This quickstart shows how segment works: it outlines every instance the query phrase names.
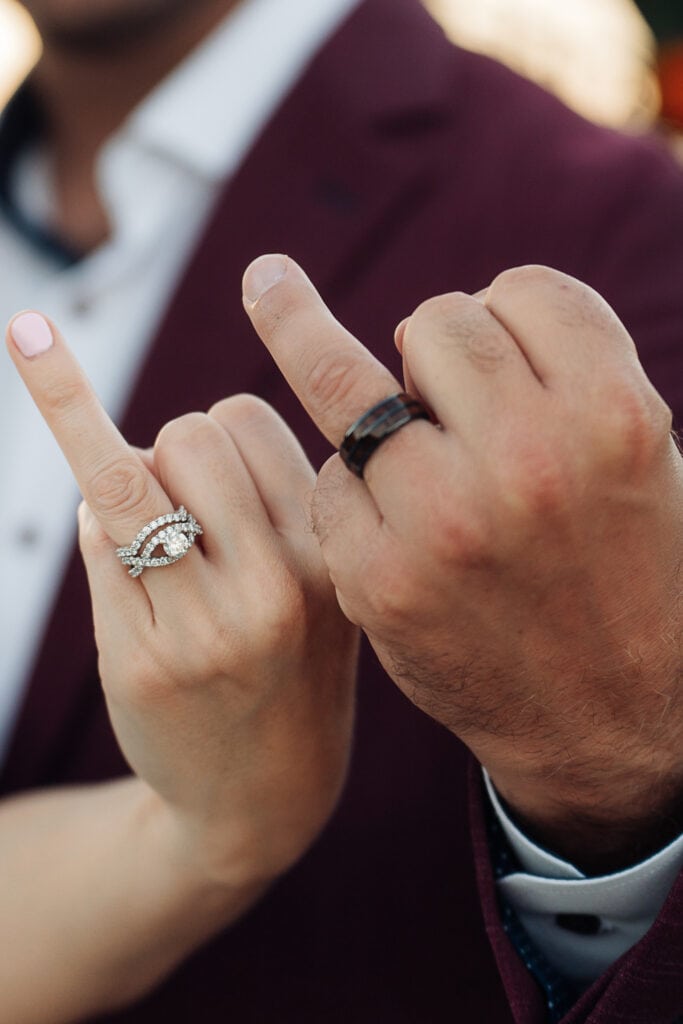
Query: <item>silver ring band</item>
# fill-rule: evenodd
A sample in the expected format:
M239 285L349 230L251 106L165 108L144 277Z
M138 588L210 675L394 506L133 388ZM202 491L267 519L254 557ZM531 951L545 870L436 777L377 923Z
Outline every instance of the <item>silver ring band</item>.
M140 576L145 568L166 566L175 563L185 556L195 542L195 538L203 533L202 526L181 506L173 512L157 518L143 527L129 546L118 548L116 553L123 564L129 567L129 576L134 577ZM163 545L164 556L152 557L152 553L158 545Z

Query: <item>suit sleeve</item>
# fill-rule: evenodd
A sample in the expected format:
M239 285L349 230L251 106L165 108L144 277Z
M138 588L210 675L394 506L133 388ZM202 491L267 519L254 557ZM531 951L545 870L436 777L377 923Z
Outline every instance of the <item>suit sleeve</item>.
M678 876L653 925L641 940L609 967L560 1019L562 1024L663 1024L676 1024L683 1013L683 871ZM496 878L491 858L486 819L486 798L479 766L472 760L470 767L470 817L478 887L486 930L508 998L515 1024L539 1024L548 1020L547 994L518 952L506 926L496 892Z

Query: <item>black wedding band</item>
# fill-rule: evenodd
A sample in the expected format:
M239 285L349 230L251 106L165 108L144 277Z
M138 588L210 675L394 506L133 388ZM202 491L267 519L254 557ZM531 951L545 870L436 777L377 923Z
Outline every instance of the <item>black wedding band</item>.
M386 439L413 420L424 419L432 421L432 415L426 406L418 399L406 393L399 393L384 399L371 407L348 428L338 452L350 472L362 478L365 466L370 457Z

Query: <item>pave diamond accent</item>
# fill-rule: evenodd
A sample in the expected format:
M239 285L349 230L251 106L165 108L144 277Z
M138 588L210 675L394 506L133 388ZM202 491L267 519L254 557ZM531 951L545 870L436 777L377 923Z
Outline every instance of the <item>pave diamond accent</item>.
M138 577L145 568L169 565L179 561L193 546L196 537L203 533L201 526L181 505L177 510L155 519L142 528L130 546L117 549L116 553L124 565L129 566L129 576ZM152 553L159 545L163 546L165 557L152 557Z

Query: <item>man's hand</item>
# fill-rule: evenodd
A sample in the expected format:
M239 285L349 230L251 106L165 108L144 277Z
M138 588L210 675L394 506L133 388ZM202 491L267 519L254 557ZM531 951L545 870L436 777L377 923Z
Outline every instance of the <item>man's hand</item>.
M671 413L644 376L632 340L606 303L587 286L549 269L531 267L505 272L476 297L453 293L426 301L396 332L404 360L405 386L431 406L440 426L415 421L388 439L370 459L361 482L333 455L320 473L313 503L314 526L343 611L364 629L391 677L414 702L465 741L489 771L499 791L532 834L590 870L608 870L634 860L677 832L683 787L681 609L683 550L683 465L670 433ZM250 266L244 281L245 305L253 324L312 418L334 446L365 409L403 386L334 320L298 266L284 257L263 257Z

